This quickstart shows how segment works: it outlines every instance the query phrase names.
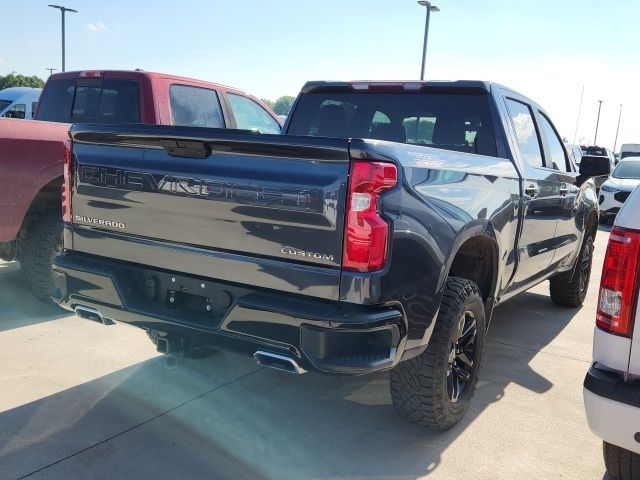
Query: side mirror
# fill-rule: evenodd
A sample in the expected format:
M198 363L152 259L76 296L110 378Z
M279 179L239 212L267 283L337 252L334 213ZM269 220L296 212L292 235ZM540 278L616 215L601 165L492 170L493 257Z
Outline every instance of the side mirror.
M590 177L609 176L611 172L611 163L608 157L584 155L581 160L579 172L581 176Z

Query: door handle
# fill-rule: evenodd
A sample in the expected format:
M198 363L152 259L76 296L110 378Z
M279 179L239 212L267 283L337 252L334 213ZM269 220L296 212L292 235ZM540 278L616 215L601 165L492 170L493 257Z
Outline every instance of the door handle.
M569 192L569 189L567 184L565 183L561 184L559 191L561 197L562 196L567 196Z
M532 184L525 188L525 195L526 195L533 198L539 194L540 190L539 186L535 185L536 184Z

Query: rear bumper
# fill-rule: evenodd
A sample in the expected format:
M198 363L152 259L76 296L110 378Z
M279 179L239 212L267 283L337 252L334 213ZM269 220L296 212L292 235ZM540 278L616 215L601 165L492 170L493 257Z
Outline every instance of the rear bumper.
M249 354L261 350L291 357L304 369L337 374L362 374L391 368L402 358L406 341L407 324L400 310L389 306L362 306L316 299L300 295L239 285L218 280L178 274L169 271L149 268L135 264L67 251L54 259L55 291L53 297L61 306L71 310L81 307L97 310L102 317L131 324L144 329L150 329Z
M584 382L584 397L585 409L589 427L595 435L609 443L640 454L640 382L632 383L625 383L620 373L601 369L594 365L588 372Z

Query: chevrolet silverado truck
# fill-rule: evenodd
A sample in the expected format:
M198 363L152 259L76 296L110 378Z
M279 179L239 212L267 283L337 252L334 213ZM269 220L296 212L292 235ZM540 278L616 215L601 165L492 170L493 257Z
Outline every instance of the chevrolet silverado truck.
M108 124L133 123L225 128L255 128L266 133L278 133L281 126L276 115L254 97L235 89L197 80L162 74L139 71L83 71L55 74L50 77L41 96L36 115L36 121L0 119L0 160L3 170L0 180L0 258L7 261L16 260L21 261L21 271L34 294L41 299L49 299L53 287L51 277L51 257L62 248L61 188L63 183L63 166L68 150L70 123L77 122Z
M397 412L407 420L435 429L450 429L466 412L478 381L486 333L495 306L547 279L554 303L571 307L581 306L587 291L598 219L598 201L591 177L608 172L608 159L583 160L578 173L572 168L560 136L543 109L524 96L499 85L479 81L308 83L297 98L281 135L178 127L74 125L70 132L74 149L67 158L64 194L64 251L54 258L54 300L82 317L107 324L120 320L145 329L160 352L199 355L212 345L253 355L259 364L298 374L310 371L349 376L390 369L390 393Z

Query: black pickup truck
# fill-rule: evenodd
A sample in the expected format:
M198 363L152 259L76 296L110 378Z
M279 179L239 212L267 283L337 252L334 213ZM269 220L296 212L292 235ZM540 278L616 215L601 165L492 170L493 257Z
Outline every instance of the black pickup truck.
M66 164L63 208L65 212L64 251L54 259L54 299L82 317L109 323L114 319L144 328L160 352L202 356L212 345L252 354L260 364L296 373L361 374L388 369L394 408L410 421L436 429L448 429L460 419L468 407L478 379L486 332L494 306L543 281L550 280L551 299L560 305L576 307L585 300L598 221L598 203L591 177L608 172L608 165L593 157L574 170L558 133L541 106L500 85L476 81L451 82L395 82L308 83L298 97L281 135L264 135L243 131L154 126L114 126L77 124L72 127L73 153Z

